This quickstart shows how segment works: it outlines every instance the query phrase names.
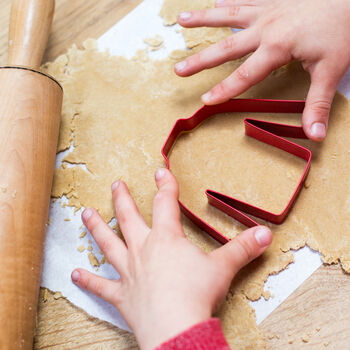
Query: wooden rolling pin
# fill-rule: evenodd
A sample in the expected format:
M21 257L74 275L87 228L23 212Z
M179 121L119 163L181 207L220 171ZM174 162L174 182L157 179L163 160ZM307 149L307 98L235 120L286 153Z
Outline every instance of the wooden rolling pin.
M62 90L59 84L51 77L39 71L40 65L47 41L55 7L54 0L13 0L10 23L8 66L0 68L0 242L0 350L32 349L33 338L36 322L36 316L46 225L48 217L50 194L52 183L62 103Z

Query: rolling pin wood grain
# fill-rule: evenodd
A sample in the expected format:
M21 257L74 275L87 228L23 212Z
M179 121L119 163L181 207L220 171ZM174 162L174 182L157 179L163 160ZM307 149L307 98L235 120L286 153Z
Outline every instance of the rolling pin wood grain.
M8 65L28 66L34 69L39 69L48 39L54 13L55 5L55 0L14 0L12 3L11 11L8 46Z
M45 48L52 20L55 5L54 0L15 0L12 6L10 24L8 67L0 67L0 243L0 255L2 259L0 266L0 349L32 349L33 337L36 321L36 314L46 226L53 175L62 101L62 89L54 79L38 71Z

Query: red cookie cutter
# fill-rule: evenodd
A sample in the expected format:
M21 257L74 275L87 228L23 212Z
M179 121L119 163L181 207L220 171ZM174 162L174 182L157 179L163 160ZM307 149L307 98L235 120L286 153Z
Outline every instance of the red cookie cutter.
M247 135L272 146L276 147L305 160L307 164L297 187L287 205L280 214L275 214L223 194L210 190L205 191L210 204L238 221L248 227L259 225L258 223L244 213L257 217L275 224L280 224L285 220L302 188L310 167L312 154L310 150L286 139L283 137L306 139L307 137L301 127L263 121L249 118L244 118L245 130ZM181 133L191 131L208 118L216 114L231 112L302 113L305 105L305 101L277 100L247 99L233 99L218 105L202 107L190 117L186 119L178 119L175 124L162 149L162 154L166 161L169 170L170 164L168 156L171 149L178 137ZM224 244L230 240L201 219L180 201L179 202L182 211L193 223L206 232L217 241Z

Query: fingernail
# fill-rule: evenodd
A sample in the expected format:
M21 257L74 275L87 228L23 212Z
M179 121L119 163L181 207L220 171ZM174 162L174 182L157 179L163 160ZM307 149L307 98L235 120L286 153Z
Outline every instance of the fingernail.
M119 181L117 181L113 183L112 186L112 192L113 192L117 189L119 185Z
M311 130L311 134L313 137L322 139L325 138L326 134L326 128L325 124L318 122L316 122L312 124Z
M75 270L74 270L71 275L71 277L74 282L78 282L80 278L80 274L79 271Z
M165 171L164 169L161 169L157 170L157 171L155 175L155 177L157 181L161 180L164 176L165 175Z
M192 15L191 12L183 12L179 14L179 18L182 20L186 21L186 20L190 19L191 15Z
M256 229L255 234L255 238L258 243L261 247L265 247L269 245L271 242L271 231L267 228L263 226L260 226Z
M202 94L202 99L204 103L209 103L211 100L211 96L212 96L211 92L209 92L205 93L203 96Z
M180 72L184 70L187 64L186 61L182 61L182 62L177 63L175 66L176 71Z
M88 220L91 216L92 214L92 210L89 208L85 210L82 215L83 215L84 220Z

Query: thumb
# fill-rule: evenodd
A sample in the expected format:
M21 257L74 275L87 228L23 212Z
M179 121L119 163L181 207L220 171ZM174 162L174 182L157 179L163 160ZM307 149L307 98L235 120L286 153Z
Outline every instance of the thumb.
M231 271L235 274L243 267L259 256L265 251L272 241L272 234L269 228L262 226L255 226L245 231L223 246L211 253L214 257L217 260L224 264L224 266L229 266Z
M315 141L322 141L326 136L328 125L328 121L332 103L337 87L339 80L338 75L335 76L330 70L329 67L325 67L320 64L309 69L311 77L311 85L307 96L306 103L303 113L302 122L304 131L308 138Z

